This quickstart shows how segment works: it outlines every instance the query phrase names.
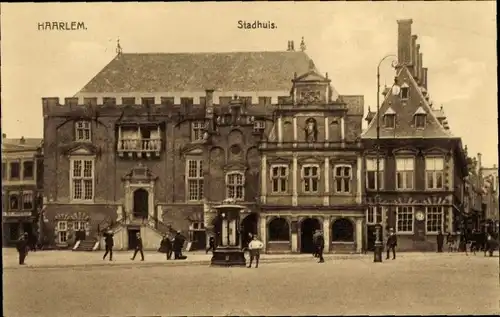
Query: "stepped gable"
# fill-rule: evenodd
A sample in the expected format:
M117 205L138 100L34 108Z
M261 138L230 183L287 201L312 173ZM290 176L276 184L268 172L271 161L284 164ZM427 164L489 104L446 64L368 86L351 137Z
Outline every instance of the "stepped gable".
M405 66L401 66L398 71L397 76L397 85L394 83L390 90L385 96L385 98L380 108L380 138L404 139L413 138L453 138L451 132L445 129L436 116L436 113L424 96L421 89L412 75L409 69ZM364 139L376 139L376 112L367 129L360 135ZM384 126L384 114L388 112L395 112L395 128L388 128ZM415 128L415 114L422 111L426 113L426 122L424 128ZM409 95L407 99L402 99L401 94L393 95L393 89L399 90L406 85L409 89Z
M92 79L83 88L79 93L122 93L145 92L149 93L162 92L183 92L204 91L208 87L215 87L219 90L226 91L288 91L291 86L291 80L296 72L300 74L308 72L311 60L305 52L285 51L275 52L240 52L218 53L125 53L119 54Z

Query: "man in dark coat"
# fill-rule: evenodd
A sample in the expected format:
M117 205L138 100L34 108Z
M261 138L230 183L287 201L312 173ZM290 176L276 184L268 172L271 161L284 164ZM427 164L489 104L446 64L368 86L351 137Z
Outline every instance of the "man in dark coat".
M136 244L133 256L131 259L131 260L135 260L135 258L138 252L140 252L141 257L141 261L144 261L143 244L142 239L140 233L137 233L136 236Z
M28 246L27 235L24 234L20 236L19 239L16 244L16 248L19 254L19 263L20 265L24 265L26 263L24 263L28 250Z
M159 251L166 254L166 259L169 260L171 259L172 251L172 243L170 239L167 234L165 234L162 239L161 243L160 244L160 249Z
M208 254L209 251L212 250L212 252L215 251L215 238L212 236L210 236L209 241L209 246L206 250L206 254Z
M312 241L313 239L313 256L318 258L319 254L317 246L318 245L317 240L319 236L321 234L319 230L315 230L313 234Z
M112 251L114 244L113 234L110 230L109 232L104 233L105 241L105 252L103 256L103 260L105 260L106 257L109 253L109 261L112 261L113 253L113 249Z
M325 262L323 256L324 246L325 240L324 242L324 237L322 232L318 231L318 233L315 240L316 240L315 249L316 249L317 257L319 257L319 259L318 263L323 263Z
M444 240L444 236L441 230L439 230L437 237L437 252L442 253L443 251Z
M389 259L390 253L391 249L392 250L393 258L394 261L396 257L396 253L395 249L397 246L397 237L395 233L393 228L390 228L389 234L386 245L387 250L386 259Z
M173 246L174 255L174 259L183 259L182 250L185 240L184 238L178 230L174 239Z

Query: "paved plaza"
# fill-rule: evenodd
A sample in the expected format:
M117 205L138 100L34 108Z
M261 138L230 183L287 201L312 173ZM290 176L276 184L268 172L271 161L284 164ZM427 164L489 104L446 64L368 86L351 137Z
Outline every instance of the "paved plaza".
M302 257L289 256L287 260L264 263L257 269L239 268L212 268L205 265L190 265L178 266L166 264L151 266L143 262L137 262L133 265L105 265L45 267L5 267L4 272L4 315L9 317L22 316L105 316L198 315L324 315L439 314L495 314L499 312L499 257L467 256L463 254L401 253L396 261L390 260L374 264L371 255L344 258L330 256L325 264L318 264L310 255ZM30 254L32 263L36 262L34 254ZM131 256L127 253L116 253L120 256ZM75 253L75 257L87 253Z

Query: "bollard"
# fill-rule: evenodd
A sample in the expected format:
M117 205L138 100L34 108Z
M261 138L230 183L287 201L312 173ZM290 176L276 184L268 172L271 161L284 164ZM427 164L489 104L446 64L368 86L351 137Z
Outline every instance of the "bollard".
M374 256L374 262L382 262L382 253L383 245L381 235L381 229L382 229L380 224L376 224L378 225L375 225L375 237Z

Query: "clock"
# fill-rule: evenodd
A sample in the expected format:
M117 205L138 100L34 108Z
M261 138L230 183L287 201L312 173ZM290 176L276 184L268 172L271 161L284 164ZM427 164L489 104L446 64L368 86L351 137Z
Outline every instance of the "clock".
M415 218L419 221L423 221L425 218L425 216L423 212L422 211L418 211L415 216Z

